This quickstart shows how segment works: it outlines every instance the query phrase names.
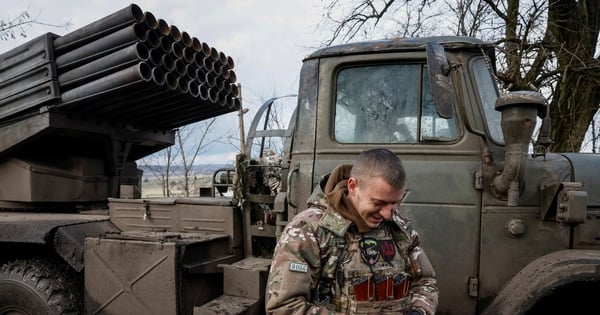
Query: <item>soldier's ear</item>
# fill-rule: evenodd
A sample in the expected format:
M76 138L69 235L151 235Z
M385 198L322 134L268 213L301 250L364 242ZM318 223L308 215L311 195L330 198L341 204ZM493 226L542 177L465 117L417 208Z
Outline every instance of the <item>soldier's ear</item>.
M354 196L355 192L356 194L356 189L358 188L358 184L356 178L352 177L350 177L347 182L348 191L350 195Z

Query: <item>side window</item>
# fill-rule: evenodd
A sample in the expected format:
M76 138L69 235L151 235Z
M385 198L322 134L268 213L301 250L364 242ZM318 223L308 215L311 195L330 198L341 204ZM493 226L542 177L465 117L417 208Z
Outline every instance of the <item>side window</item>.
M480 58L475 60L472 66L475 82L477 85L477 90L479 94L487 123L490 136L498 143L504 143L504 139L501 127L501 113L495 110L495 103L498 97L498 88L491 72L484 59Z
M437 115L424 65L420 64L388 64L384 65L348 67L339 71L337 76L334 137L337 141L343 143L416 143L420 141L446 141L456 139L458 134L454 118L449 120L441 118Z

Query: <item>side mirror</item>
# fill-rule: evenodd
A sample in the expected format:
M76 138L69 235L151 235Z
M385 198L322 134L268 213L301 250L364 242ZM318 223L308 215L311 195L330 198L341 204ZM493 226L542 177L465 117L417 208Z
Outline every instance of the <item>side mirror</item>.
M450 67L447 60L445 50L439 43L432 42L428 42L426 48L429 77L433 98L436 104L436 110L439 116L446 119L452 118L454 115L454 109L455 101L454 90L451 77L449 76L450 72Z

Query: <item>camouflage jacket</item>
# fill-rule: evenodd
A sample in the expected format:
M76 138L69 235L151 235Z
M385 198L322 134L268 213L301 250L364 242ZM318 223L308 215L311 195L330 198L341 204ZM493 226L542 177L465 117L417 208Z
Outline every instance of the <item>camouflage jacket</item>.
M400 212L395 213L393 222L388 222L379 228L364 235L353 231L353 224L330 207L325 210L314 207L301 212L286 226L276 246L269 276L266 295L266 314L407 314L412 309L421 309L426 315L434 314L438 301L438 290L435 278L435 273L420 245L419 235L410 227L407 220Z

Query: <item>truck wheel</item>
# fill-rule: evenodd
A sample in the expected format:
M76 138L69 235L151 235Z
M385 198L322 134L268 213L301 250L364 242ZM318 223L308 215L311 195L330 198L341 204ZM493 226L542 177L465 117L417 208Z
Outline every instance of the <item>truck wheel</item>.
M17 260L7 263L0 268L0 315L16 315L21 314L25 315L42 314L79 314L81 307L81 282L77 274L66 266L50 260L42 259L31 259L27 260Z

